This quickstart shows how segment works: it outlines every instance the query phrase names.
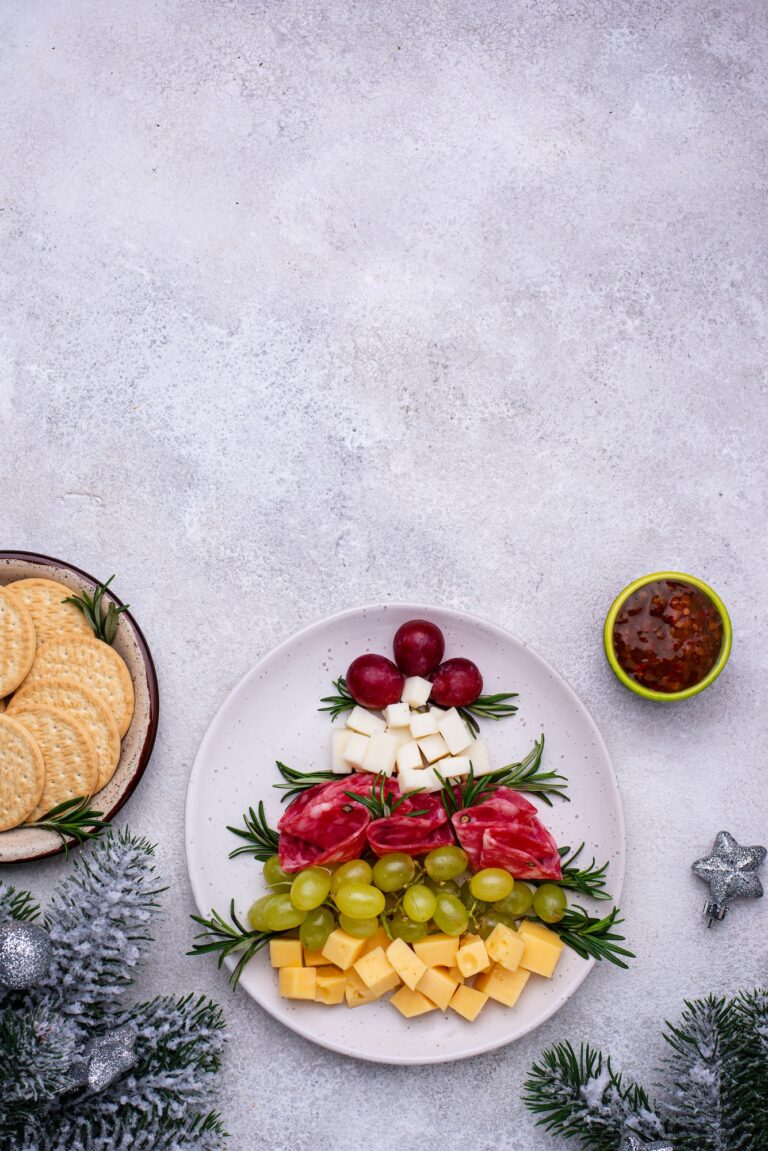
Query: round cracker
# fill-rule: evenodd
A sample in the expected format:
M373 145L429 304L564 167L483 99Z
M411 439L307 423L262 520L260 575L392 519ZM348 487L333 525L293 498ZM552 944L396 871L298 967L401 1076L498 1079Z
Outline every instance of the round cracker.
M0 718L0 831L6 831L24 822L36 808L44 791L45 777L45 766L43 753L30 732L20 723L2 714Z
M42 794L35 808L27 817L27 823L41 818L57 805L74 798L90 796L94 791L98 775L98 760L95 746L83 724L76 718L57 708L30 704L15 713L13 718L27 730L41 750L45 765L45 783Z
M90 639L94 634L85 617L79 609L70 603L62 602L74 592L61 582L40 578L28 578L15 581L5 586L12 598L21 600L31 615L34 625L38 643L65 639L74 635Z
M29 672L35 656L36 648L35 628L31 615L22 602L8 594L5 587L0 587L0 697L7 695L17 687Z
M39 648L28 678L32 681L37 681L63 675L83 684L101 698L108 706L115 718L121 739L130 726L134 705L134 692L132 680L126 664L112 647L97 639L72 638L46 643Z
M0 699L0 714L1 714L6 711L7 704L5 699Z
M98 761L98 773L95 791L99 791L112 778L120 758L120 738L116 722L108 707L98 695L72 678L61 676L37 680L27 680L16 692L8 705L8 714L12 716L29 706L42 706L55 708L75 717L83 724L95 745Z

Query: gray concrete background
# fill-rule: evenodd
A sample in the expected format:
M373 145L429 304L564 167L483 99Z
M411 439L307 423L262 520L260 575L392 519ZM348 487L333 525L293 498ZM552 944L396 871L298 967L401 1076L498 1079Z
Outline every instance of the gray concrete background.
M139 992L206 990L226 1004L231 1041L222 1102L235 1150L414 1151L425 1143L452 1151L541 1151L555 1144L535 1129L519 1101L524 1073L546 1042L568 1037L607 1045L620 1066L647 1079L662 1050L658 1027L689 996L753 985L766 977L766 905L740 905L710 934L698 913L704 893L687 868L724 826L744 842L767 841L765 691L766 649L766 10L759 2L419 3L7 0L0 7L3 136L0 211L3 306L0 481L1 546L41 550L116 579L150 640L162 683L162 719L153 765L119 821L158 840L160 865L173 884L155 961ZM258 656L302 625L348 605L409 598L472 610L526 638L566 675L594 713L615 758L628 820L629 868L624 907L638 960L630 974L599 968L560 1015L518 1045L463 1064L416 1070L358 1065L301 1041L229 988L212 966L186 957L192 907L183 858L183 794L196 746L223 696ZM699 573L719 590L732 611L736 642L728 671L707 694L682 706L645 706L615 683L601 656L600 624L614 594L635 575L668 566ZM58 861L3 874L44 894L66 867Z

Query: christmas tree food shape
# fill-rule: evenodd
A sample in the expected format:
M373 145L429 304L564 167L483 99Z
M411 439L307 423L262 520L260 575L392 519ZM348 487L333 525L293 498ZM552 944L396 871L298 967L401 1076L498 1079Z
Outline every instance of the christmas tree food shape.
M0 1151L119 1151L220 1151L225 1137L212 1100L224 1040L222 1010L205 997L159 997L149 1002L129 1005L124 1001L138 968L147 961L151 942L150 930L160 911L159 896L165 888L154 870L153 847L143 839L112 831L89 847L56 892L43 918L31 895L0 883L0 930L10 924L41 924L50 939L50 954L30 985L13 989L3 985L0 969ZM119 1077L93 1075L93 1051L117 1069Z
M728 999L715 997L687 1002L679 1023L662 1033L671 1050L659 1072L664 1087L657 1102L639 1085L625 1080L602 1053L583 1043L577 1052L568 1041L546 1049L529 1074L524 1102L547 1131L567 1139L576 1137L586 1151L672 1147L676 1151L765 1151L768 1146L768 988L759 988Z

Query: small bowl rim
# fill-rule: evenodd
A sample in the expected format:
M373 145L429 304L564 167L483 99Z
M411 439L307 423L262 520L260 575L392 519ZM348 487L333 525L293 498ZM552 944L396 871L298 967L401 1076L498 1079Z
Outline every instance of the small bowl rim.
M124 791L104 817L105 822L110 823L136 789L148 766L155 744L159 720L159 689L157 673L150 649L142 631L132 613L126 609L122 615L130 625L145 668L149 701L149 714L147 728L136 769L127 784ZM0 560L14 560L44 567L59 568L70 571L94 587L99 583L94 576L73 564L41 553L3 549L0 552ZM50 849L12 860L0 860L0 867L18 865L56 856L75 846L74 840L70 840L66 846L62 843ZM106 594L119 607L124 607L123 603L110 588Z
M607 659L615 675L624 686L641 697L659 702L674 702L684 700L701 693L715 681L723 670L729 658L732 646L732 627L729 614L721 598L706 582L690 574L678 571L659 571L639 577L626 586L614 600L606 617L603 632L604 647ZM708 673L700 682L679 692L666 693L647 688L637 682L622 668L617 658L613 642L613 632L616 619L625 601L636 591L649 583L666 579L689 583L704 593L711 600L718 612L723 626L723 638L717 659Z

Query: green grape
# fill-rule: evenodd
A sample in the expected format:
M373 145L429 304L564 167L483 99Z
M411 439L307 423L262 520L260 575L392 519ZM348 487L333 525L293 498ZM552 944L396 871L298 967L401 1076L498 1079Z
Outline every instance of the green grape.
M319 867L310 867L296 874L291 887L290 896L293 905L299 910L308 911L319 907L327 897L331 887L331 874L326 870Z
M465 852L458 846L447 845L433 849L427 855L425 861L425 868L429 877L439 882L457 878L466 870L468 863L468 858Z
M470 888L472 893L476 898L489 902L496 902L506 897L513 891L514 881L511 875L506 870L499 868L486 868L473 875L470 881Z
M422 922L416 922L409 918L400 914L393 915L389 922L389 929L393 938L399 938L409 943L416 942L423 938L427 935L427 924Z
M516 880L512 892L502 900L496 902L495 906L497 910L502 911L516 919L526 914L533 904L535 891L530 885Z
M339 918L340 927L348 934L356 938L368 938L374 934L378 928L379 923L377 918L356 919L341 914Z
M284 871L280 864L279 856L276 855L271 857L264 863L263 870L263 875L266 883L271 887L275 888L286 883L290 886L294 876Z
M483 939L487 939L494 929L499 924L503 924L511 929L515 929L515 921L513 917L501 911L497 910L499 904L494 904L475 917L475 922L477 930L477 934Z
M563 889L553 883L543 883L536 891L533 898L533 908L537 916L546 923L556 923L562 919L567 905L567 898Z
M433 918L435 923L442 932L452 936L459 936L467 929L468 921L468 911L457 895L441 892L436 899L436 907Z
M341 913L349 918L360 919L374 918L381 914L385 906L385 898L383 893L377 888L361 882L350 882L339 888L335 895L335 902Z
M299 938L303 946L310 951L320 951L324 946L328 937L334 928L335 922L333 914L329 908L320 906L308 912L299 929Z
M275 894L271 892L261 897L253 903L248 912L247 918L251 930L256 931L264 931L268 930L265 914L266 908Z
M290 895L286 894L277 894L272 896L270 902L264 909L264 917L269 931L285 931L300 926L306 917L306 911L298 909L293 905Z
M403 896L403 909L407 917L418 923L427 923L433 916L436 908L437 900L435 894L426 886L422 884L415 884L407 889Z
M422 882L436 895L442 893L446 893L459 896L460 892L459 886L455 881L451 880L439 882L428 876Z
M356 859L347 862L338 867L333 873L331 879L331 892L334 896L342 885L353 882L357 883L370 884L372 877L372 868L365 860Z
M376 887L385 892L394 892L402 889L413 879L416 869L415 862L411 856L404 853L396 852L384 856L375 863L372 874L372 880Z

